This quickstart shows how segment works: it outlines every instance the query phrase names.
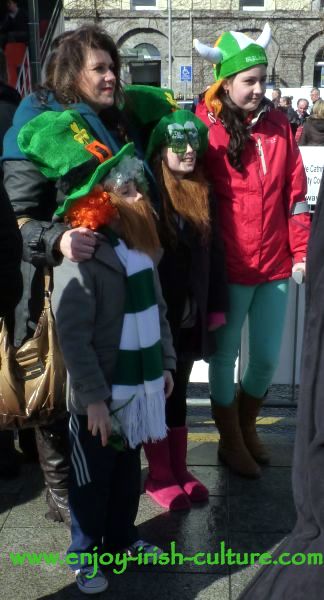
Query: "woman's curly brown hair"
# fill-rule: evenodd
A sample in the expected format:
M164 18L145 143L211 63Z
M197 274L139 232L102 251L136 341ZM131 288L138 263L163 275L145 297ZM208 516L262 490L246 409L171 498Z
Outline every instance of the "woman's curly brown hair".
M48 90L52 91L59 102L67 105L85 100L80 87L80 74L85 64L88 51L92 49L99 50L103 50L109 53L114 64L114 73L116 78L115 95L115 103L121 102L122 96L120 77L120 59L117 47L114 41L104 29L96 25L91 24L82 26L75 30L60 36L58 43L52 47L52 51L47 66L44 87Z

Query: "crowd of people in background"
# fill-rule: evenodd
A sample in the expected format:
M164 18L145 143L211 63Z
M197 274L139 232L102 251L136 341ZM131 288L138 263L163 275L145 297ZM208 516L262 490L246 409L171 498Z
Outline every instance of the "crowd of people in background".
M15 347L34 335L42 307L44 266L54 273L53 309L61 348L68 372L67 414L39 428L24 438L32 456L40 461L46 485L49 520L61 521L71 528L71 551L79 558L73 565L79 590L90 595L107 589L106 574L80 562L81 553L126 550L129 556L162 551L139 538L135 523L140 497L140 448L143 443L150 468L144 490L155 502L169 510L189 510L192 503L208 500L208 489L187 470L186 391L194 359L208 360L212 416L220 434L219 457L232 471L244 477L259 478L272 457L256 432L256 422L278 362L287 304L289 279L296 269L305 273L310 224L305 171L296 141L321 145L324 140L324 102L317 87L310 92L312 103L299 97L295 111L290 98L274 88L271 101L265 97L267 60L266 48L272 36L268 25L256 41L239 32L223 32L213 49L195 40L196 51L213 65L214 80L200 96L193 112L179 109L172 90L139 86L122 87L119 52L112 38L97 25L85 25L54 40L47 64L45 82L31 95L21 100L3 81L0 86L0 102L8 102L2 158L3 180L0 197L6 208L10 252L17 286L8 306L2 307ZM0 432L0 477L18 473L12 432ZM250 359L237 388L234 384L234 367L239 349L242 326L249 316ZM10 0L1 30L7 35L9 19L19 19L17 3ZM6 268L0 262L0 280L7 289ZM18 231L14 216L27 218Z
M310 100L301 97L297 101L295 110L292 105L292 96L283 96L279 88L272 89L272 102L275 108L285 113L290 124L296 140L299 145L322 145L323 141L320 134L321 129L320 124L320 120L322 116L321 112L316 109L318 103L322 102L319 89L315 87L310 91ZM314 132L314 135L307 134L303 135L304 124L311 117L310 123L306 128L306 132L310 130ZM313 128L314 119L316 120ZM315 132L319 132L317 136Z

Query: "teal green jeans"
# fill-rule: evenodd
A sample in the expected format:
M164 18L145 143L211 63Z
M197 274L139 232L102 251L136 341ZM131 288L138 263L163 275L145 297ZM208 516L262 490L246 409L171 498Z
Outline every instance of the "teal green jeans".
M262 398L267 391L278 363L288 296L288 279L268 282L254 286L249 286L234 284L229 285L230 301L230 310L226 317L227 323L215 332L217 348L216 352L209 359L209 381L211 398L217 405L228 406L233 402L235 390L234 381L234 367L240 348L241 332L246 316L248 316L249 342L249 355L248 364L242 379L243 389L249 394L257 398Z

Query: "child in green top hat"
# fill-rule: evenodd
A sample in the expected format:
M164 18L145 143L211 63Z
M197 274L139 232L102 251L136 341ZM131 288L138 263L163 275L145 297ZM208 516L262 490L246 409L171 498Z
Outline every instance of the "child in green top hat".
M219 199L220 226L225 246L230 294L230 309L225 326L215 333L217 348L209 363L209 376L213 416L220 433L219 455L233 471L247 477L259 477L261 473L260 465L269 463L269 454L256 433L256 420L277 365L278 361L288 295L288 284L292 271L300 270L305 273L305 261L309 229L308 205L305 200L306 180L302 159L285 115L275 110L265 98L267 57L265 49L272 38L268 23L256 41L240 31L225 31L217 40L213 49L195 40L195 48L202 57L212 63L215 80L206 93L204 102L198 105L196 113L209 128L209 146L203 161ZM239 351L242 327L247 316L249 325L249 356L237 395L234 388L234 366Z
M140 444L151 439L158 440L166 436L165 399L172 391L173 383L170 370L175 369L175 355L160 286L153 260L160 247L150 204L145 197L145 181L142 162L135 158L133 144L127 144L113 157L106 147L94 139L87 124L76 111L68 110L59 113L47 112L30 121L21 131L18 141L22 150L48 178L59 180L59 185L67 190L67 195L56 214L72 227L84 226L101 233L94 256L80 264L64 257L60 266L54 267L54 288L52 300L59 340L69 375L69 392L67 404L70 415L70 445L71 467L69 490L69 501L72 523L70 552L76 557L72 567L76 574L77 585L83 593L92 594L104 591L108 584L104 574L91 559L91 554L125 550L130 556L138 552L158 554L159 549L139 539L134 523L138 509L140 490ZM112 443L112 432L117 431L124 439L123 449Z
M171 510L190 508L192 502L199 502L208 499L208 489L188 471L186 463L188 429L186 425L186 401L187 387L194 360L208 357L213 350L212 331L224 323L224 312L227 308L227 288L222 245L217 224L215 199L210 195L209 186L203 174L200 162L208 146L208 129L192 112L178 109L171 90L163 90L146 86L132 86L126 89L126 102L133 110L142 125L151 128L146 150L146 156L156 177L161 197L161 208L159 216L158 229L164 253L159 265L159 272L163 293L168 309L168 315L178 360L174 381L174 391L166 403L166 416L169 434L166 439L144 444L149 466L149 475L145 484L146 491L158 504Z

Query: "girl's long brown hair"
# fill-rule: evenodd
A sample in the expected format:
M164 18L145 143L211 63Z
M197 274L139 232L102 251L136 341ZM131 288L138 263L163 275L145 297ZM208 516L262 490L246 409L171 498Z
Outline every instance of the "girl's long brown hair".
M227 152L228 160L232 167L241 172L243 168L241 157L247 141L249 137L249 131L246 122L246 116L243 110L236 105L221 86L218 92L218 96L222 104L222 108L220 114L222 120L225 128L229 135L229 142Z
M182 179L177 179L172 172L167 166L163 160L160 153L155 155L152 163L153 169L158 183L162 201L162 208L160 218L161 225L160 228L162 238L166 237L167 243L176 243L177 234L174 213L178 213L184 220L190 223L194 230L202 237L204 242L208 239L210 231L209 196L209 186L205 177L201 166L197 164L193 173Z

